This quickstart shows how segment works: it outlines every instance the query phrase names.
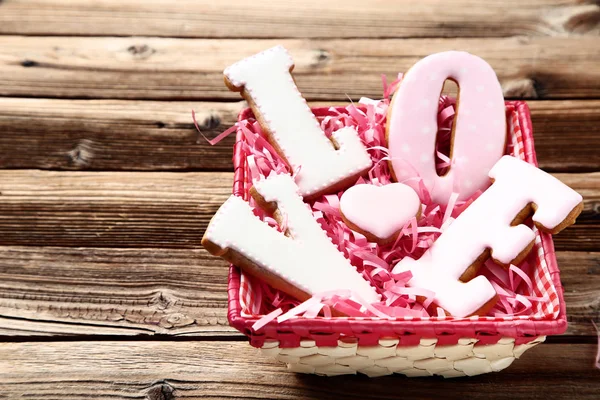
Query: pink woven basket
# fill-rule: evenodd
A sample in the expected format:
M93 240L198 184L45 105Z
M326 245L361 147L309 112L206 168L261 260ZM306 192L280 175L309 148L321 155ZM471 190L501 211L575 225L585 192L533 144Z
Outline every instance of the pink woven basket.
M228 317L230 324L248 337L252 346L269 350L281 361L286 362L291 370L334 375L356 371L375 376L395 372L401 372L411 376L440 374L446 376L470 375L502 369L522 353L519 346L523 349L542 340L545 335L560 334L567 330L566 311L553 242L551 235L537 231L534 248L535 260L534 292L539 295L548 295L548 300L534 316L502 318L488 317L474 317L467 320L446 320L438 318L384 320L376 318L357 318L345 317L323 318L293 318L282 323L273 321L256 333L251 328L258 318L246 316L242 311L241 297L242 283L240 270L234 266L230 268L228 286ZM412 369L397 367L398 362L376 363L393 356L380 358L381 351L373 353L362 349L394 347L394 357L411 361L411 357L401 352L403 347L417 346L426 347L431 343L440 349L446 346L471 346L470 354L466 349L463 353L475 361L485 359L489 352L482 350L486 346L504 346L510 342L510 352L506 357L492 356L481 370L472 368L473 362L463 368L455 356L449 358L436 350L431 350L430 357L413 356ZM506 101L506 111L512 154L537 166L529 108L525 102ZM233 193L247 200L251 183L246 180L247 165L238 145L244 140L242 132L238 129L234 155L234 176ZM345 354L340 361L323 349L346 348L348 342L356 346L353 362ZM313 108L313 112L318 118L331 114L330 108ZM238 122L242 122L254 116L249 108L239 114ZM302 358L314 360L316 356L329 358L320 358L317 366L304 362ZM356 357L369 358L365 366L356 364ZM294 355L285 349L304 349L300 355ZM451 367L442 364L440 360L451 361ZM442 366L428 368L432 363ZM419 361L430 360L428 365ZM510 359L501 364L497 361Z

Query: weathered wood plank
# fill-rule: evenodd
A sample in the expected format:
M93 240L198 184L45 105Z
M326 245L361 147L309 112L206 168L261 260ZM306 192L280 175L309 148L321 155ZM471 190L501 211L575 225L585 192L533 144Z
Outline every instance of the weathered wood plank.
M214 137L235 123L238 112L246 103L202 102L165 102L143 101L0 98L0 168L14 168L87 170L232 170L232 149L235 135L231 135L217 146L211 146L199 136L192 124L191 110L195 108L198 121L204 134L210 137ZM600 170L600 101L596 100L570 101L530 101L538 156L541 167L549 171L568 172L583 172ZM316 106L332 103L311 103Z
M243 102L232 103L218 102L203 103L101 100L65 100L0 98L0 168L78 169L91 170L233 170L232 153L235 133L216 146L211 146L198 133L193 125L191 111L195 109L197 120L202 131L208 137L214 137L234 124Z
M565 300L567 305L567 315L569 324L566 335L595 335L596 333L591 321L600 322L600 253L596 252L562 252L558 251L556 255L561 273L561 279L564 289Z
M548 99L600 97L600 55L597 37L587 36L474 39L427 39L271 40L233 40L148 38L132 37L122 38L40 37L0 36L0 96L75 98L169 99L239 99L239 94L230 92L223 85L222 72L225 67L240 59L277 44L283 44L290 50L296 62L296 78L300 89L307 99L346 101L348 97L356 99L362 96L377 97L382 93L381 74L393 77L409 68L421 58L434 52L452 49L465 50L485 58L496 70L507 97Z
M559 173L553 175L580 193L584 198L585 207L576 224L565 230L559 234L554 236L554 243L557 250L572 250L595 251L599 250L598 245L600 242L600 230L598 225L600 220L600 172L586 174L565 174Z
M0 245L68 246L107 247L152 247L193 248L199 246L199 241L209 220L231 192L232 173L90 172L65 172L26 170L0 170ZM598 205L600 201L600 173L584 173L580 174L555 174L558 178L582 193L585 199L585 209L575 226L569 228L554 238L558 250L599 251L600 233L598 218Z
M600 171L600 152L595 144L600 138L600 101L529 101L528 104L531 110L531 117L533 126L536 152L540 167L548 171L564 172L593 171Z
M159 334L208 336L237 334L227 323L227 263L201 249L182 250L140 249L47 248L27 247L0 247L0 329L0 333L20 336L39 335L120 335Z
M199 246L203 232L213 214L231 193L232 173L125 173L103 172L62 172L27 170L0 170L0 244L14 244L68 246L113 247L110 243L120 247L185 247L190 248Z
M320 399L325 398L364 399L366 393L377 399L398 399L400 383L402 395L408 398L436 398L443 392L450 398L464 399L516 398L547 399L597 399L600 394L599 371L593 368L595 344L541 344L525 352L522 357L504 371L460 380L426 379L415 379L393 376L371 379L351 376L331 378L289 373L284 367L265 358L244 342L66 342L44 343L0 343L0 357L4 362L0 368L0 383L3 395L9 398L31 397L53 399L93 397L120 397L145 399L186 398L231 398Z
M101 2L90 2L82 0L28 0L0 2L0 33L44 35L152 35L182 37L268 37L444 37L465 36L469 37L531 35L598 34L598 8L595 4L582 4L576 1L538 0L524 3L516 0L476 4L465 0L454 1L451 8L443 0L427 0L410 4L380 1L367 3L356 0L333 0L325 3L317 0L290 3L286 1L257 1L250 5L242 0L235 0L222 3L207 1L180 0L176 2L165 0L144 1L138 0L131 1L105 0Z
M242 336L227 325L227 263L200 249L120 249L41 247L0 247L0 335L20 336L63 335L123 335L156 334L206 336ZM600 320L600 253L572 252L558 252L557 257L561 268L570 325L566 335L589 336L595 333L590 320Z

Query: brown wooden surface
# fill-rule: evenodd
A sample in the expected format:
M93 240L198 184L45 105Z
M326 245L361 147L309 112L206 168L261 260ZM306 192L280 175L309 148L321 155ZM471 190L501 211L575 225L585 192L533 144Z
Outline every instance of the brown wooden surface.
M308 100L329 100L346 101L349 97L356 100L363 96L376 97L382 94L381 73L393 79L399 71L405 71L422 57L432 53L450 49L460 49L474 53L484 58L493 66L501 81L505 95L512 98L552 99L600 97L600 56L598 36L538 37L425 39L277 39L273 40L191 39L124 37L40 37L0 36L0 95L10 96L66 98L178 99L208 99L239 100L239 94L224 90L221 71L231 63L277 44L284 44L294 56L296 77L299 89Z
M196 117L202 132L211 139L235 123L239 110L246 106L244 102L175 102L100 100L80 100L13 98L0 98L0 147L5 150L0 154L0 168L77 170L232 170L232 152L234 134L225 139L217 146L211 146L196 132L191 119L191 109L196 110ZM548 171L567 172L600 171L600 100L529 101L532 114L538 159L541 167ZM318 106L333 104L319 102L311 105Z
M109 335L166 334L180 336L242 336L226 324L226 298L227 264L201 249L113 248L26 247L6 246L0 248L0 334L16 336L63 335ZM595 331L590 321L600 318L600 306L597 301L600 284L600 252L558 251L557 256L561 268L570 324L566 335L575 336L593 335Z
M484 2L432 0L398 2L350 0L309 1L109 0L0 0L0 351L0 398L73 398L94 397L166 399L181 398L430 398L439 396L460 398L595 399L600 398L600 371L594 368L597 335L590 321L600 321L600 4L593 0L488 1ZM193 108L204 133L212 138L232 125L244 103L223 85L222 69L232 62L276 44L288 46L296 62L295 75L301 92L315 104L340 104L363 97L381 97L381 73L392 79L428 53L452 49L466 50L486 58L497 72L507 98L529 99L540 166L584 194L585 209L577 224L555 238L570 323L567 332L533 349L501 373L459 380L349 377L335 378L295 375L259 356L226 321L226 263L207 254L198 243L209 219L230 192L233 136L212 148L196 133L190 117Z
M89 172L22 170L0 170L0 212L2 216L0 228L0 245L115 247L155 247L196 248L212 215L231 193L233 173L222 172ZM555 236L556 249L590 251L597 250L600 239L599 205L600 201L600 172L575 174L553 174L584 195L584 210L575 225Z
M0 247L0 320L1 334L15 336L77 334L120 335L157 334L219 336L241 336L227 324L227 263L210 255L203 249L186 250L149 248L133 249L115 249L52 247L7 247ZM588 259L583 265L591 265Z
M184 37L250 37L254 38L313 37L450 37L465 36L470 37L534 35L598 34L598 6L592 1L560 0L533 0L525 2L516 0L483 2L478 4L467 0L454 0L450 6L445 0L425 0L410 3L402 2L372 1L367 9L363 0L315 0L296 2L292 8L287 0L248 3L244 0L229 0L226 5L219 5L210 0L179 0L175 2L167 0L105 0L98 2L83 0L4 0L0 17L0 33L9 34L52 35L101 35L121 36L138 35Z
M0 357L12 368L0 377L1 393L10 398L31 398L57 399L90 397L95 398L164 399L198 397L217 399L225 398L314 399L332 398L364 400L366 393L378 399L419 398L435 398L449 394L462 399L516 398L539 399L592 399L600 397L600 371L592 369L595 348L594 344L563 344L541 345L529 350L506 371L476 377L447 380L436 378L408 378L393 376L371 379L362 376L328 378L290 373L245 344L237 342L110 342L14 343L0 344Z

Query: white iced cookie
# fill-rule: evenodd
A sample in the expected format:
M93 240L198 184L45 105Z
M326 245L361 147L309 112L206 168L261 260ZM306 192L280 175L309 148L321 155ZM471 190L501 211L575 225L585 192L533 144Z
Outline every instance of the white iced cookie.
M287 229L285 234L276 230L255 216L249 204L239 197L231 196L219 209L211 221L202 240L202 244L210 253L223 257L248 273L257 276L273 286L300 300L306 300L314 294L335 290L350 290L366 302L373 303L379 301L380 297L372 286L364 279L330 240L314 218L310 209L303 201L291 176L286 174L272 175L265 179L256 183L250 192L262 208L268 211L273 211L275 218L281 223L285 221Z
M484 316L495 303L496 293L489 281L483 276L475 276L480 266L489 258L503 265L516 264L523 260L533 245L535 233L522 223L531 213L534 224L546 232L557 233L573 223L583 208L582 196L555 178L532 165L511 156L504 156L494 165L489 174L494 183L462 213L439 237L420 259L404 258L393 269L394 274L410 270L413 276L407 285L427 289L436 293L434 302L453 316L464 317L475 314Z
M314 198L321 194L332 193L351 185L372 166L372 160L354 128L346 127L334 132L332 140L327 138L319 123L296 86L291 74L294 64L286 49L281 46L277 46L232 65L224 70L226 84L232 91L239 91L248 102L267 137L276 150L287 162L293 171L297 171L296 182L303 197Z

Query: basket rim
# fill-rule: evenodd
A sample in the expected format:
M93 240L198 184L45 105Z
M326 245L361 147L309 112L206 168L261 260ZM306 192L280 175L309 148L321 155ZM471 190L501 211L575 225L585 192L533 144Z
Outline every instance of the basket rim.
M366 319L341 317L326 319L291 319L281 323L273 321L262 328L260 333L253 332L251 327L259 318L242 316L240 300L240 271L236 266L230 265L228 280L228 318L230 325L250 338L250 344L260 348L267 339L279 340L282 347L299 347L301 339L313 339L320 345L337 346L337 340L341 337L356 337L361 345L376 345L380 338L387 337L400 339L400 345L413 345L423 338L438 338L438 344L456 344L460 338L471 337L485 344L496 343L501 337L512 337L519 343L527 343L540 336L564 333L567 327L566 308L552 237L549 233L540 232L541 244L545 254L547 267L558 296L559 310L557 317L552 319L537 319L497 321L464 320L434 321L387 320L371 318ZM529 107L525 101L505 101L506 111L516 112L522 132L525 151L525 161L538 167L534 146L533 132ZM233 194L245 198L246 194L244 183L245 160L237 149L242 140L242 132L238 128L234 150L234 175ZM346 106L311 107L316 116L326 114L331 107L341 110ZM251 108L244 108L238 115L238 123L253 115Z

